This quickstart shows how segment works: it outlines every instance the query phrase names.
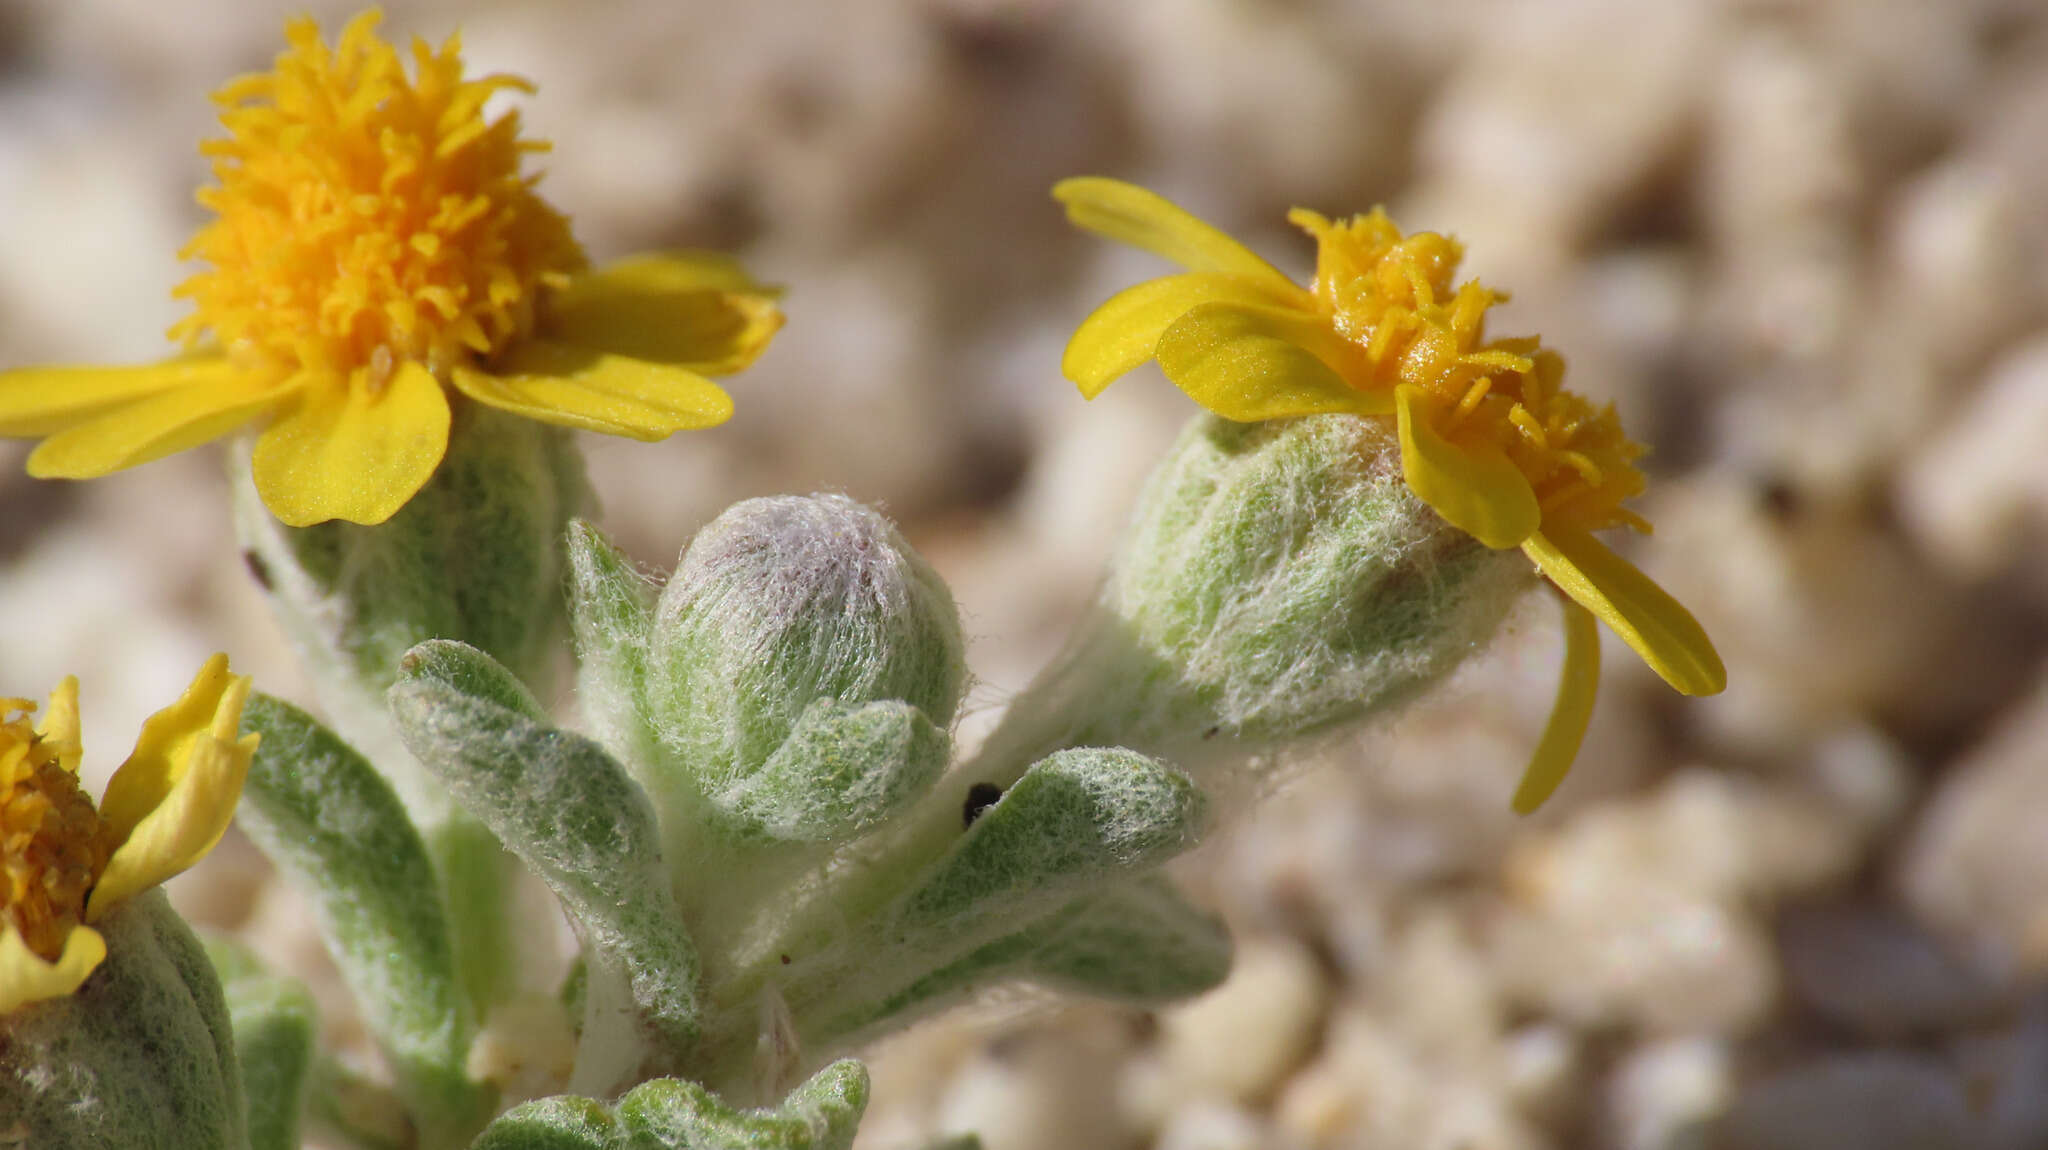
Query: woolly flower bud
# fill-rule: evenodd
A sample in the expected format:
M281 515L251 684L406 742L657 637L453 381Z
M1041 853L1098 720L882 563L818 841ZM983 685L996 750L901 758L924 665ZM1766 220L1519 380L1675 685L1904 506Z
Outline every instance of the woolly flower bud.
M940 731L950 724L962 693L965 673L958 613L944 583L881 515L840 495L760 498L738 504L701 530L658 600L650 638L645 715L668 758L693 773L701 790L714 794L759 771L791 737L815 700L830 699L845 707L891 699L909 705Z
M1102 744L1129 746L1196 770L1279 750L1283 743L1331 730L1396 706L1442 678L1496 629L1515 597L1534 582L1526 559L1488 549L1446 523L1407 488L1393 431L1378 422L1339 416L1244 424L1203 414L1193 422L1150 479L1099 602L1061 657L1015 705L984 753L982 776L998 779L1056 747Z

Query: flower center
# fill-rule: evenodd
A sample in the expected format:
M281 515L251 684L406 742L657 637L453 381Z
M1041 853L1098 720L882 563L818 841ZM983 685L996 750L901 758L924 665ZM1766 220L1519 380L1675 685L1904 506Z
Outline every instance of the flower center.
M415 40L410 80L397 51L374 34L379 15L371 11L351 21L331 51L310 20L294 21L273 72L234 79L215 95L229 137L204 143L219 186L201 190L199 201L216 214L181 254L212 265L180 284L176 294L195 303L195 313L172 328L171 337L198 344L207 332L231 355L283 377L303 372L359 378L376 388L403 361L421 362L440 375L462 360L488 355L531 328L538 294L584 264L566 221L535 194L520 162L547 145L519 138L516 111L486 121L482 106L498 90L532 91L527 81L504 75L465 81L456 36L437 51Z
M105 867L112 849L98 814L73 773L60 763L56 748L36 734L25 717L34 705L20 699L0 699L0 923L13 923L29 949L49 961L57 960L72 929L80 923L89 892Z
M1405 237L1380 210L1339 223L1298 208L1289 218L1319 241L1314 296L1337 331L1363 348L1371 376L1352 385L1376 390L1405 385L1421 387L1433 397L1437 431L1455 440L1491 442L1501 447L1534 487L1546 525L1591 530L1622 524L1646 531L1649 525L1620 503L1644 490L1644 478L1633 463L1645 450L1624 435L1612 406L1598 407L1562 387L1563 360L1533 339L1485 340L1486 310L1506 297L1469 280L1453 287L1463 247L1450 237L1424 232Z

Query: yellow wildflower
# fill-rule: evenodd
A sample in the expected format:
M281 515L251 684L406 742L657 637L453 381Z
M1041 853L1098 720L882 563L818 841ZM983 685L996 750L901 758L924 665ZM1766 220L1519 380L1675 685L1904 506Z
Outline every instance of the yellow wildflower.
M463 79L459 36L437 49L413 42L414 76L377 32L375 10L351 20L331 51L310 19L292 22L274 71L233 80L216 94L228 138L203 144L219 184L198 194L215 216L181 254L211 264L176 289L196 310L170 333L187 344L184 356L142 367L37 367L0 374L0 435L44 437L27 464L36 477L92 478L188 448L259 421L253 476L266 505L295 527L338 518L371 525L388 519L430 478L446 450L454 394L536 420L648 440L725 421L732 401L704 375L735 372L751 362L782 323L773 296L726 257L697 253L644 256L590 272L565 220L540 198L520 164L546 145L520 138L516 111L486 120L483 106L496 92L533 90L516 76Z
M236 734L250 679L229 674L226 656L217 655L204 666L181 698L146 721L133 753L113 776L97 811L79 785L77 773L81 753L76 679L67 677L52 693L43 723L32 729L26 717L35 704L23 699L0 699L0 1015L33 1002L72 994L105 958L105 941L91 925L123 900L188 869L216 845L232 817L259 736Z
M1562 595L1567 657L1553 714L1513 801L1517 811L1535 810L1561 783L1583 739L1600 674L1596 617L1611 626L1670 686L1687 695L1714 694L1725 687L1725 670L1710 641L1686 609L1590 533L1617 525L1648 532L1648 524L1621 504L1645 487L1634 461L1644 449L1624 436L1615 413L1561 388L1563 360L1533 339L1485 339L1485 312L1504 297L1473 282L1452 283L1463 250L1453 239L1428 232L1404 237L1380 210L1339 223L1299 208L1288 217L1318 242L1316 280L1304 289L1229 236L1154 193L1119 181L1093 177L1065 180L1053 190L1076 225L1176 261L1189 271L1140 284L1113 296L1083 322L1067 347L1062 370L1090 399L1128 371L1155 357L1167 377L1217 416L1243 422L1338 412L1395 420L1408 486L1450 523L1495 550L1519 546Z

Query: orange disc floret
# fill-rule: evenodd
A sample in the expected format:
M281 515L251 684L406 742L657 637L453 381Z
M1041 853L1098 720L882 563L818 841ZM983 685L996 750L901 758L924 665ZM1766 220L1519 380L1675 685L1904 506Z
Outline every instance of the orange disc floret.
M83 921L87 895L105 868L111 847L93 803L80 786L76 775L61 763L55 747L31 728L25 716L33 705L19 699L0 699L0 926L11 923L31 951L48 961L57 960L71 931Z
M1588 530L1624 525L1647 531L1648 524L1620 504L1644 490L1645 479L1634 463L1645 450L1624 434L1612 406L1598 407L1562 386L1563 359L1533 338L1486 340L1486 311L1508 297L1472 281L1452 286L1464 249L1455 239L1427 231L1404 236L1380 209L1339 223L1299 208L1289 218L1318 240L1315 302L1335 330L1362 348L1372 377L1350 383L1368 388L1421 387L1437 400L1438 432L1452 440L1482 440L1500 446L1533 486L1546 524Z
M547 145L520 138L516 110L486 121L482 106L498 90L532 91L527 81L510 75L463 80L459 37L452 36L437 50L416 39L410 80L396 48L376 37L377 12L353 19L330 51L311 19L293 21L274 71L236 79L216 94L229 137L205 144L219 186L200 191L199 200L216 214L181 254L211 264L176 290L196 307L171 333L193 345L210 337L239 361L287 376L301 371L344 374L365 370L373 387L404 361L419 362L443 378L451 366L489 355L532 329L537 296L585 265L565 219L536 195L533 179L520 174L521 158Z

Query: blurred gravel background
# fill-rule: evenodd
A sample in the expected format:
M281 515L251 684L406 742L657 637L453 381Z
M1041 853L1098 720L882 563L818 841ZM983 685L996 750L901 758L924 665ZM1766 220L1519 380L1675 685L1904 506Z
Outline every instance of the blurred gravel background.
M1181 872L1241 937L1238 971L1220 992L1160 1016L1012 996L892 1042L881 1053L863 1150L906 1150L939 1133L977 1128L990 1150L1320 1148L1368 1150L2015 1150L2048 1143L2048 171L2048 6L2023 0L1365 0L855 0L737 4L633 0L391 3L387 31L439 38L460 24L474 69L519 71L541 84L527 122L557 144L544 188L598 259L663 244L726 247L788 291L789 328L735 391L734 422L659 445L589 442L606 525L647 562L667 564L695 527L737 497L828 489L882 504L953 581L974 640L973 738L1050 653L1088 595L1137 483L1192 407L1149 368L1087 405L1057 373L1065 334L1110 291L1161 270L1150 258L1069 232L1046 193L1065 174L1112 173L1160 188L1303 273L1313 248L1281 223L1290 204L1338 214L1384 201L1404 227L1453 231L1469 243L1468 270L1516 293L1493 330L1541 333L1568 357L1575 388L1620 402L1632 432L1656 446L1646 512L1660 529L1631 553L1702 618L1728 660L1729 692L1683 702L1615 648L1589 745L1564 792L1536 819L1513 820L1506 799L1550 703L1560 640L1540 602L1450 689L1235 820ZM231 74L267 66L292 5L221 0L5 0L0 23L0 363L143 360L162 353L212 113L204 95ZM218 455L199 451L86 486L32 482L0 442L0 686L34 694L68 671L84 680L89 772L105 778L138 726L216 648L281 695L301 686L231 543ZM274 957L318 974L318 944L247 844L234 841L173 891L192 917L248 931ZM331 29L349 7L306 4Z

